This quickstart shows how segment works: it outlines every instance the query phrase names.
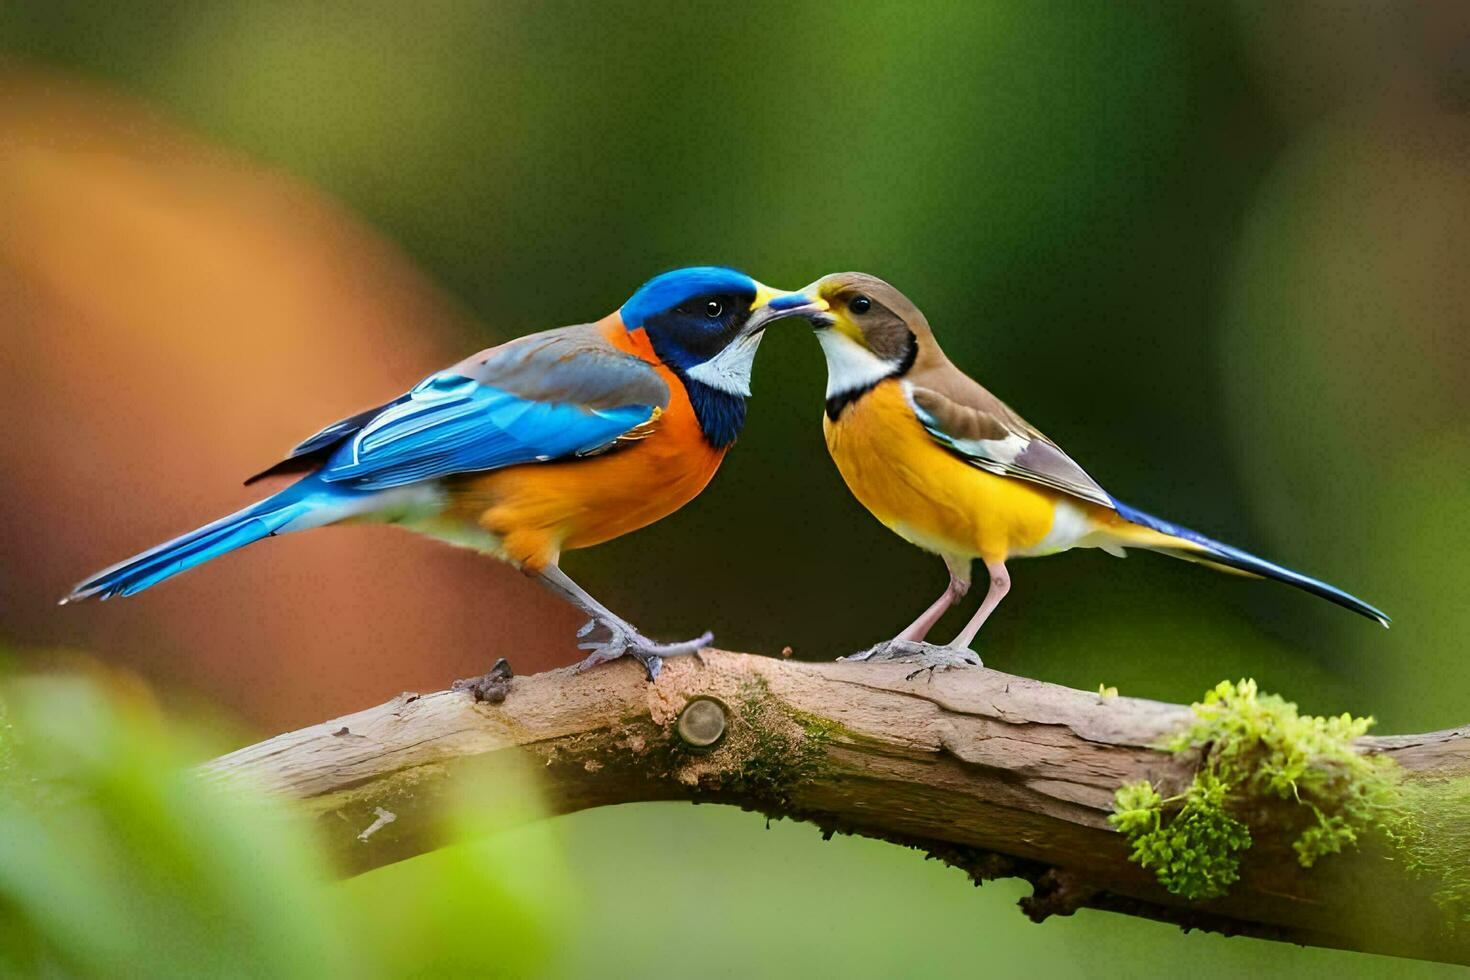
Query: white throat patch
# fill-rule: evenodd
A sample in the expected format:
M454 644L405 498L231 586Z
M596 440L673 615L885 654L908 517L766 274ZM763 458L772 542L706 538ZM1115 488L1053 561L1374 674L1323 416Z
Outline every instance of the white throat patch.
M899 362L884 360L862 345L833 328L825 328L815 332L826 358L828 370L826 397L831 398L867 388L892 375L902 366Z
M713 357L687 370L688 376L720 391L744 397L752 395L750 386L753 362L765 331L761 331L754 334L738 337Z

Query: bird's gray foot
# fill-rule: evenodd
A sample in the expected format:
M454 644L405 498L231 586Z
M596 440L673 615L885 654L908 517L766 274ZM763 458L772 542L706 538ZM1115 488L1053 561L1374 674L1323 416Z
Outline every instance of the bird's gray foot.
M579 649L592 651L575 669L579 672L599 664L611 661L626 655L634 658L644 667L650 681L656 680L665 658L682 655L692 655L698 658L699 651L713 640L713 634L707 631L699 637L688 641L666 644L657 643L645 637L624 620L598 617L588 621L576 634L586 642L579 643Z
M918 665L916 669L905 677L910 680L927 670L931 677L935 670L983 667L981 659L972 649L941 646L918 641L895 639L882 642L862 651L839 659L843 661L890 662Z

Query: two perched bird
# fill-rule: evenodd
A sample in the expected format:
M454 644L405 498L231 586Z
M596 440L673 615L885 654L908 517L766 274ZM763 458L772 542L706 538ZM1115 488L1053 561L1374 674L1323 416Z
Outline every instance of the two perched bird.
M590 617L580 633L587 665L633 656L654 680L665 657L697 652L712 636L664 645L648 638L581 588L558 567L562 551L598 544L652 523L688 503L707 485L743 426L754 358L766 327L780 319L805 318L815 329L829 365L824 427L830 453L855 497L892 531L945 560L951 580L943 595L897 636L849 659L898 660L929 668L980 664L969 644L1009 589L1008 559L1085 547L1142 547L1228 570L1285 581L1384 623L1380 611L1333 587L1120 504L1049 440L946 359L922 313L891 285L863 273L832 274L795 293L775 290L732 268L692 267L657 275L601 321L537 333L485 350L426 378L400 397L327 426L248 482L293 474L299 479L250 507L124 561L79 584L63 601L137 594L173 575L265 537L337 523L388 522L497 556L521 568ZM924 642L935 623L969 589L971 564L978 557L989 572L988 592L970 623L945 647Z

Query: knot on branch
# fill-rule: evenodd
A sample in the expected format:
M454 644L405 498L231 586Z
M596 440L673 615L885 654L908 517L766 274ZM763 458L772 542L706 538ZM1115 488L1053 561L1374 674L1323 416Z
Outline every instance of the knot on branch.
M728 720L728 709L720 702L710 697L699 697L691 700L679 714L676 728L680 737L686 745L696 749L707 749L717 743L725 732Z

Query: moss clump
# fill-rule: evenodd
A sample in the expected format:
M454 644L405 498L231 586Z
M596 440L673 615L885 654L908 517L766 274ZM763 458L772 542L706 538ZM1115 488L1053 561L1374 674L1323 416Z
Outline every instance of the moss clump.
M1145 868L1154 870L1159 882L1172 893L1194 900L1218 897L1238 878L1239 852L1249 848L1252 839L1248 827L1225 810L1226 785L1216 776L1202 771L1183 795L1165 800L1147 780L1123 786L1115 795L1115 813L1109 820L1132 840L1131 859ZM1169 819L1165 820L1165 807L1170 809Z
M1220 897L1238 877L1239 854L1251 846L1251 833L1241 815L1260 801L1279 800L1303 817L1293 847L1303 868L1354 843L1370 828L1378 828L1397 841L1405 829L1398 768L1387 757L1358 753L1352 743L1372 726L1373 719L1349 716L1320 717L1300 714L1295 704L1274 695L1260 694L1253 679L1221 683L1193 706L1195 722L1161 746L1174 754L1199 753L1201 762L1189 787L1181 794L1164 799L1147 780L1118 789L1110 822L1131 839L1133 861L1154 871L1166 889L1191 900Z

